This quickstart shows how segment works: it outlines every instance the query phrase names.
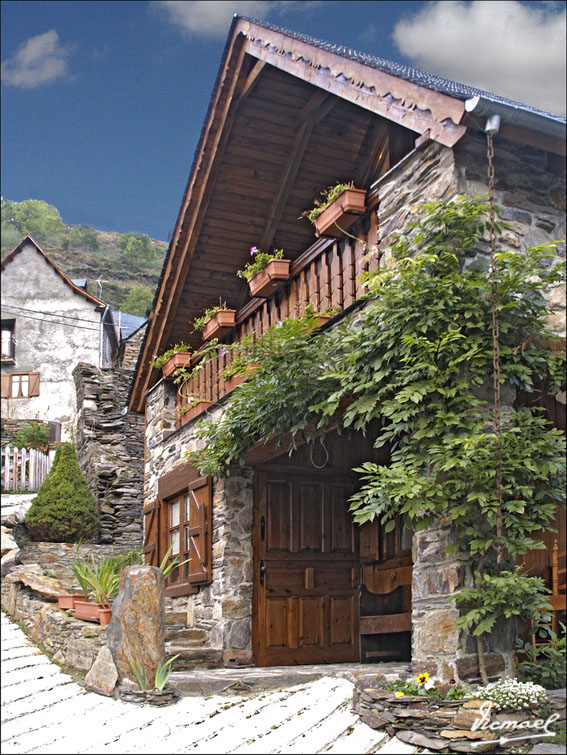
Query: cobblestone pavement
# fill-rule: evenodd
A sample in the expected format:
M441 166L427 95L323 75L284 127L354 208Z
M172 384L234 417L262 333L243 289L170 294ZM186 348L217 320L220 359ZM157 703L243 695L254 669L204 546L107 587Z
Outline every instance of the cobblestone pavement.
M353 686L347 679L327 676L293 686L262 692L226 695L217 694L183 697L174 705L163 708L142 707L85 691L46 657L6 615L2 613L1 664L1 751L3 755L14 753L123 753L304 753L379 753L386 755L413 753L416 749L367 726L350 709Z

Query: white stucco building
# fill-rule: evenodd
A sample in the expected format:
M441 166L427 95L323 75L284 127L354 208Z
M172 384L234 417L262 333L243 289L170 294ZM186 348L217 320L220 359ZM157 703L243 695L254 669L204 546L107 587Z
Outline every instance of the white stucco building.
M38 420L61 424L61 440L70 440L76 411L76 394L72 371L80 361L100 368L109 366L119 344L112 312L106 304L67 277L30 236L26 236L1 265L1 412L3 420Z

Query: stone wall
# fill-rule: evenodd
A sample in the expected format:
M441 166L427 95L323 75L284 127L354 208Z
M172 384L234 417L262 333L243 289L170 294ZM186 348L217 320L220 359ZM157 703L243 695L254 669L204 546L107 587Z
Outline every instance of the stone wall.
M53 660L64 668L87 672L96 658L100 648L106 644L106 630L97 624L76 619L60 608L54 603L39 599L36 593L20 584L2 581L2 607L29 631L34 641L42 646L44 650L53 655Z
M136 368L138 358L140 350L147 328L147 324L145 324L121 342L116 360L116 365L122 369L133 370Z
M73 574L72 568L76 545L69 543L60 543L25 541L18 538L18 546L20 550L19 560L21 564L37 564L43 568L47 575L53 577L59 581L65 589L71 592L81 592L80 587ZM81 544L78 549L80 558L89 562L92 554L96 564L109 555L117 555L127 552L128 548L124 546L89 544Z
M101 370L81 362L73 372L76 387L78 408L76 432L76 442L79 462L97 502L101 523L99 539L101 543L110 543L134 549L142 546L142 506L144 417L125 411L131 377L131 371L116 369Z
M212 583L200 587L195 595L166 599L166 635L170 641L169 652L179 652L179 645L183 645L182 665L223 663L227 665L248 665L252 663L251 633L252 611L252 528L253 488L252 471L245 467L232 469L230 477L213 481L212 562ZM194 435L194 422L175 430L175 387L172 382L161 380L147 395L147 406L145 500L155 500L158 479L184 462L184 451L195 448L198 442ZM222 412L221 406L213 414L217 418Z

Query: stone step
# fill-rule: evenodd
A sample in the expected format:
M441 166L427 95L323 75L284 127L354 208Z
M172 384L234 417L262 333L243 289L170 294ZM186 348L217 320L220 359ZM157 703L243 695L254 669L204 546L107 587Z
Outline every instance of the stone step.
M169 625L178 625L186 627L187 616L186 611L169 611L165 610L165 623L166 627Z
M207 633L203 630L189 629L186 627L166 627L165 634L165 641L173 644L194 647L200 647L207 641Z
M190 647L166 642L165 645L166 654L168 657L179 654L173 663L173 668L177 671L196 668L218 668L223 666L223 651L220 649L216 649L196 647Z

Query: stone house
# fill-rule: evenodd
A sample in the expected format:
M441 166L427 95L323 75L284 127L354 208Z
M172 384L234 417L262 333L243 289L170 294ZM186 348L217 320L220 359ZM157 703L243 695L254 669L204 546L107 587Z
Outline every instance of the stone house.
M457 609L446 598L462 586L463 564L442 551L451 534L443 524L412 536L401 526L387 534L376 524L353 527L345 502L353 489L352 468L375 453L368 440L353 432L329 438L327 465L316 469L305 445L290 455L270 443L250 450L243 464L225 478L204 477L185 461L184 452L199 444L194 425L205 415L179 414L183 403L174 383L150 367L154 356L183 341L198 349L202 339L189 325L204 309L224 301L236 310L235 326L222 337L229 343L303 311L309 303L317 309L338 308L334 322L361 305L360 274L381 264L379 255L368 255L368 249L387 248L393 234L403 230L424 201L487 193L487 119L495 130L496 199L510 225L504 242L513 250L565 237L565 121L557 116L424 72L237 16L231 27L149 321L130 395L130 409L146 416L144 518L146 559L157 565L169 547L191 562L167 581L168 605L177 617L185 662L262 665L407 659L443 678L469 678L477 673L474 654L455 628ZM366 191L365 206L347 234L314 236L312 226L299 216L326 187L349 180ZM251 298L247 284L234 274L247 263L252 244L263 250L283 248L291 263L290 279L271 293ZM220 417L232 386L222 379L223 355L208 363L190 391L211 403L208 417ZM485 652L490 673L499 673L512 659L496 636ZM565 397L550 397L554 419L565 426ZM564 333L564 300L555 327Z
M118 349L119 339L111 310L104 302L86 291L84 287L68 278L49 256L30 236L26 236L1 264L2 294L1 412L3 421L21 422L39 419L51 423L61 430L54 436L54 440L69 440L72 435L77 406L72 372L77 363L83 361L101 368L109 366Z

